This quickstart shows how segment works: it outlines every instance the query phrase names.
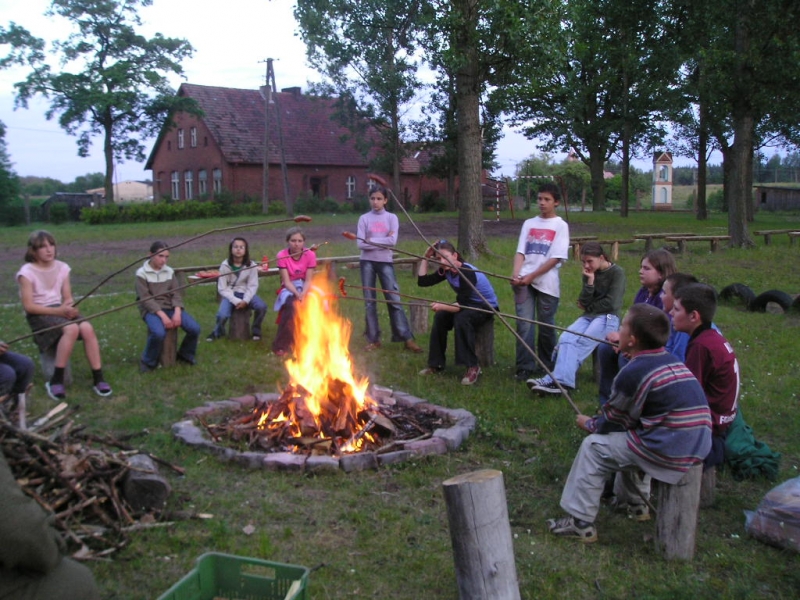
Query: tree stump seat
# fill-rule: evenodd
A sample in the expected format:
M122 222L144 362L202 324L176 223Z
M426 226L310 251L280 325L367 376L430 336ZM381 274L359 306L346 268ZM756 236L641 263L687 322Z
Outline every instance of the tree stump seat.
M247 340L251 339L251 327L250 325L253 311L249 306L244 309L233 309L229 323L229 332L228 336L230 340Z
M703 476L703 464L698 462L689 469L678 483L670 485L653 479L653 485L657 503L655 543L656 549L665 559L692 560L695 551L697 522L700 503L701 483Z

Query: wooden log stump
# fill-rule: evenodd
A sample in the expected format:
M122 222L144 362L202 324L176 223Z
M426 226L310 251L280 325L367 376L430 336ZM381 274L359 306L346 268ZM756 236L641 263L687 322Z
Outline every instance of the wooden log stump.
M716 467L710 467L703 472L701 481L700 502L699 504L700 508L707 508L713 505L715 498L716 476Z
M495 365L494 345L494 320L492 319L480 325L475 331L475 350L480 366L484 367Z
M430 307L428 303L420 301L410 301L410 324L412 332L415 335L428 333L429 329L429 317Z
M159 362L162 367L170 367L175 365L177 361L177 348L178 328L167 329L159 359Z
M52 379L55 366L56 350L57 344L55 344L43 352L40 352L40 363L44 378L48 381ZM64 384L69 385L72 383L71 360L68 360L64 372Z
M251 340L251 331L250 324L253 310L249 307L242 309L234 309L229 320L229 332L228 336L230 340Z
M692 560L695 550L696 530L700 498L700 488L702 476L702 463L695 463L677 484L671 485L657 482L658 509L655 538L656 550L667 559Z
M459 596L463 600L518 600L520 596L514 559L513 546L502 472L488 469L459 475L443 482L443 491L446 502Z
M161 511L165 507L166 501L171 491L171 487L166 479L161 476L153 460L145 454L139 454L129 457L128 462L131 468L125 476L122 487L123 496L133 509L138 513L145 513L153 511Z

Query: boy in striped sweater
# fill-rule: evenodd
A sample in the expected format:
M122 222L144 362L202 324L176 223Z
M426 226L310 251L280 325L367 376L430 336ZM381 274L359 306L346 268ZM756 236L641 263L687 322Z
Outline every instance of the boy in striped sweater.
M663 311L646 304L634 304L627 312L619 332L620 351L630 353L631 359L614 380L610 400L602 407L600 416L577 415L576 424L590 434L583 442L572 466L559 503L568 515L559 519L548 519L548 528L555 535L577 538L586 543L598 540L594 523L605 481L612 473L621 472L617 480L615 493L619 501L641 506L649 495L650 476L671 485L677 483L694 463L703 461L711 447L711 417L703 389L685 365L664 349L670 330L669 318Z

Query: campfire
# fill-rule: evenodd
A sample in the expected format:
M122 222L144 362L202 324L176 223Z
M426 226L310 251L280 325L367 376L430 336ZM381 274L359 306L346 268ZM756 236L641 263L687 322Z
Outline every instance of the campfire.
M277 397L254 401L252 409L226 413L213 423L210 414L199 417L200 422L215 441L248 451L287 452L338 457L348 454L396 447L399 441L428 438L435 429L448 426L450 420L432 410L419 410L385 399L381 402L369 397L370 381L355 374L349 351L352 324L337 313L335 299L324 276L318 276L314 281L313 290L306 295L298 310L294 357L285 361L289 382Z

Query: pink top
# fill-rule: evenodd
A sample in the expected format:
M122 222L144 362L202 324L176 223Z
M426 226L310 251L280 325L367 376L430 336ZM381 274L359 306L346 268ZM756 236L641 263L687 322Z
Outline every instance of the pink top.
M43 268L34 263L25 263L16 274L15 279L19 284L19 277L24 277L32 284L33 302L38 305L47 306L59 305L63 302L62 293L63 284L69 279L70 267L62 261L54 260L51 266L47 268Z
M278 252L276 260L279 269L287 269L290 280L305 280L308 270L316 268L317 264L317 259L315 253L306 248L297 261L289 256L290 251L287 247Z

